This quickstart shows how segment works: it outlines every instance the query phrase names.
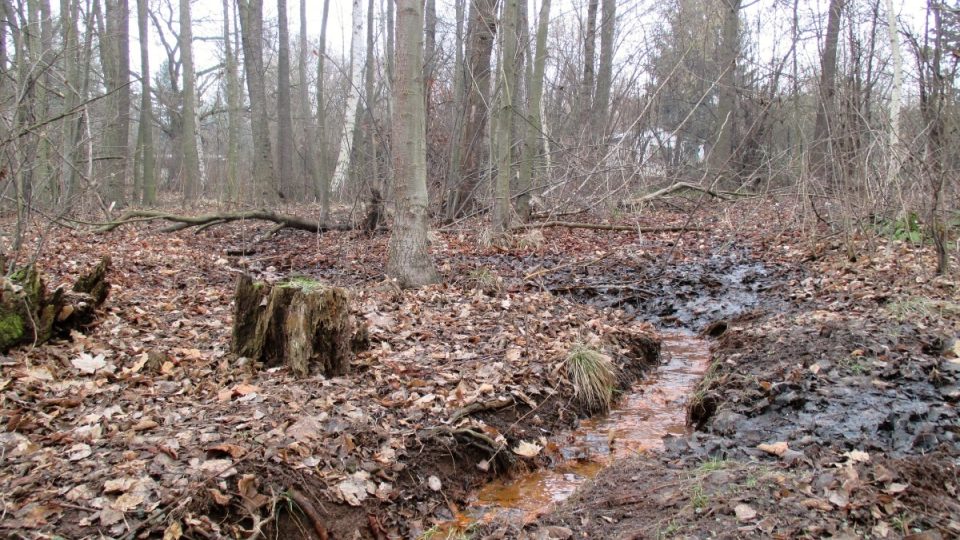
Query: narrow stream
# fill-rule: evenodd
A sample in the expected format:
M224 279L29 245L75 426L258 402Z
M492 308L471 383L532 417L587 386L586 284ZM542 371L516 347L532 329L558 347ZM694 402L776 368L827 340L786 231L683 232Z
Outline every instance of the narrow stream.
M615 460L662 448L662 437L668 434L686 434L686 402L709 365L709 343L690 333L672 331L661 334L661 353L666 362L639 381L618 402L609 415L584 420L578 428L559 440L553 441L544 451L554 451L557 457L556 466L535 471L510 479L496 480L479 489L467 512L472 519L483 521L501 518L520 523L531 521L571 495L577 488Z

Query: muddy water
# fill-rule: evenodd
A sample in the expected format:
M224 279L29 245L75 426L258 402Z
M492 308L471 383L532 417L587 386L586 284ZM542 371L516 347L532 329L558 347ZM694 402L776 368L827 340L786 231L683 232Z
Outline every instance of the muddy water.
M473 518L485 521L496 517L521 522L533 520L555 504L567 498L582 484L612 462L638 453L662 448L662 436L686 433L686 402L709 364L709 343L689 333L673 332L663 334L661 350L666 362L635 385L616 405L609 415L583 421L578 428L560 440L551 441L544 451L554 453L555 466L510 479L497 480L486 485L477 493L469 511Z

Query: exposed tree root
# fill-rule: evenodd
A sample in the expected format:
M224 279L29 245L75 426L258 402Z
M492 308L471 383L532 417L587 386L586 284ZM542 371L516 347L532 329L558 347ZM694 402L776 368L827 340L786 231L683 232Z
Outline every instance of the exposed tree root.
M264 209L256 210L231 212L191 216L172 214L164 212L144 210L135 210L127 211L116 220L102 225L96 232L109 232L123 225L133 223L160 220L174 222L162 232L172 232L198 226L198 232L208 227L229 222L243 220L260 220L274 222L279 228L288 228L317 233L333 230L345 231L354 229L353 225L345 224L327 224L309 220L294 216L272 212Z
M321 540L326 540L329 536L327 530L319 513L313 503L303 494L294 488L290 488L287 492L290 498L304 513L309 519L316 533Z

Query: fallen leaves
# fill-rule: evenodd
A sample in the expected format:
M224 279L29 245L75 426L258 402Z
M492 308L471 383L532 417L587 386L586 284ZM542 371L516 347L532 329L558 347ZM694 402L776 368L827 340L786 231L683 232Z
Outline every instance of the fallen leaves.
M512 449L512 452L523 457L530 458L536 457L541 451L543 447L537 444L526 441L521 441L516 447Z
M93 356L85 352L81 352L79 356L71 360L71 364L82 373L89 374L93 374L100 370L105 368L107 364L104 353Z

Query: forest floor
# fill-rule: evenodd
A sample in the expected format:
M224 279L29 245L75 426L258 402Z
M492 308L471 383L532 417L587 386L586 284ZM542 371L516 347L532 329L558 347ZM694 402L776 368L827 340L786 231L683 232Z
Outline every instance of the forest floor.
M934 278L932 249L878 236L845 238L800 229L789 202L747 200L655 209L617 216L616 223L647 226L688 225L698 230L656 233L555 228L516 234L509 246L485 245L479 222L461 224L432 234L432 251L445 282L419 290L399 291L384 280L386 234L282 232L264 239L271 225L252 221L163 234L157 224L140 223L102 234L43 226L39 264L53 285L67 283L107 253L113 258L112 291L97 324L63 341L14 349L0 359L0 531L14 538L256 537L261 531L278 538L567 538L810 537L947 538L960 536L957 466L960 298L958 273ZM476 488L496 477L555 464L564 437L584 415L562 366L566 351L581 343L603 345L619 367L622 390L658 368L657 332L670 327L710 333L713 358L702 383L678 407L688 407L694 431L667 439L664 449L613 463L563 504L518 522L465 523ZM292 275L311 276L352 291L356 316L368 323L371 347L358 355L348 376L295 378L285 367L263 368L230 354L233 284L244 271L271 282ZM288 211L305 217L315 210L302 206Z

